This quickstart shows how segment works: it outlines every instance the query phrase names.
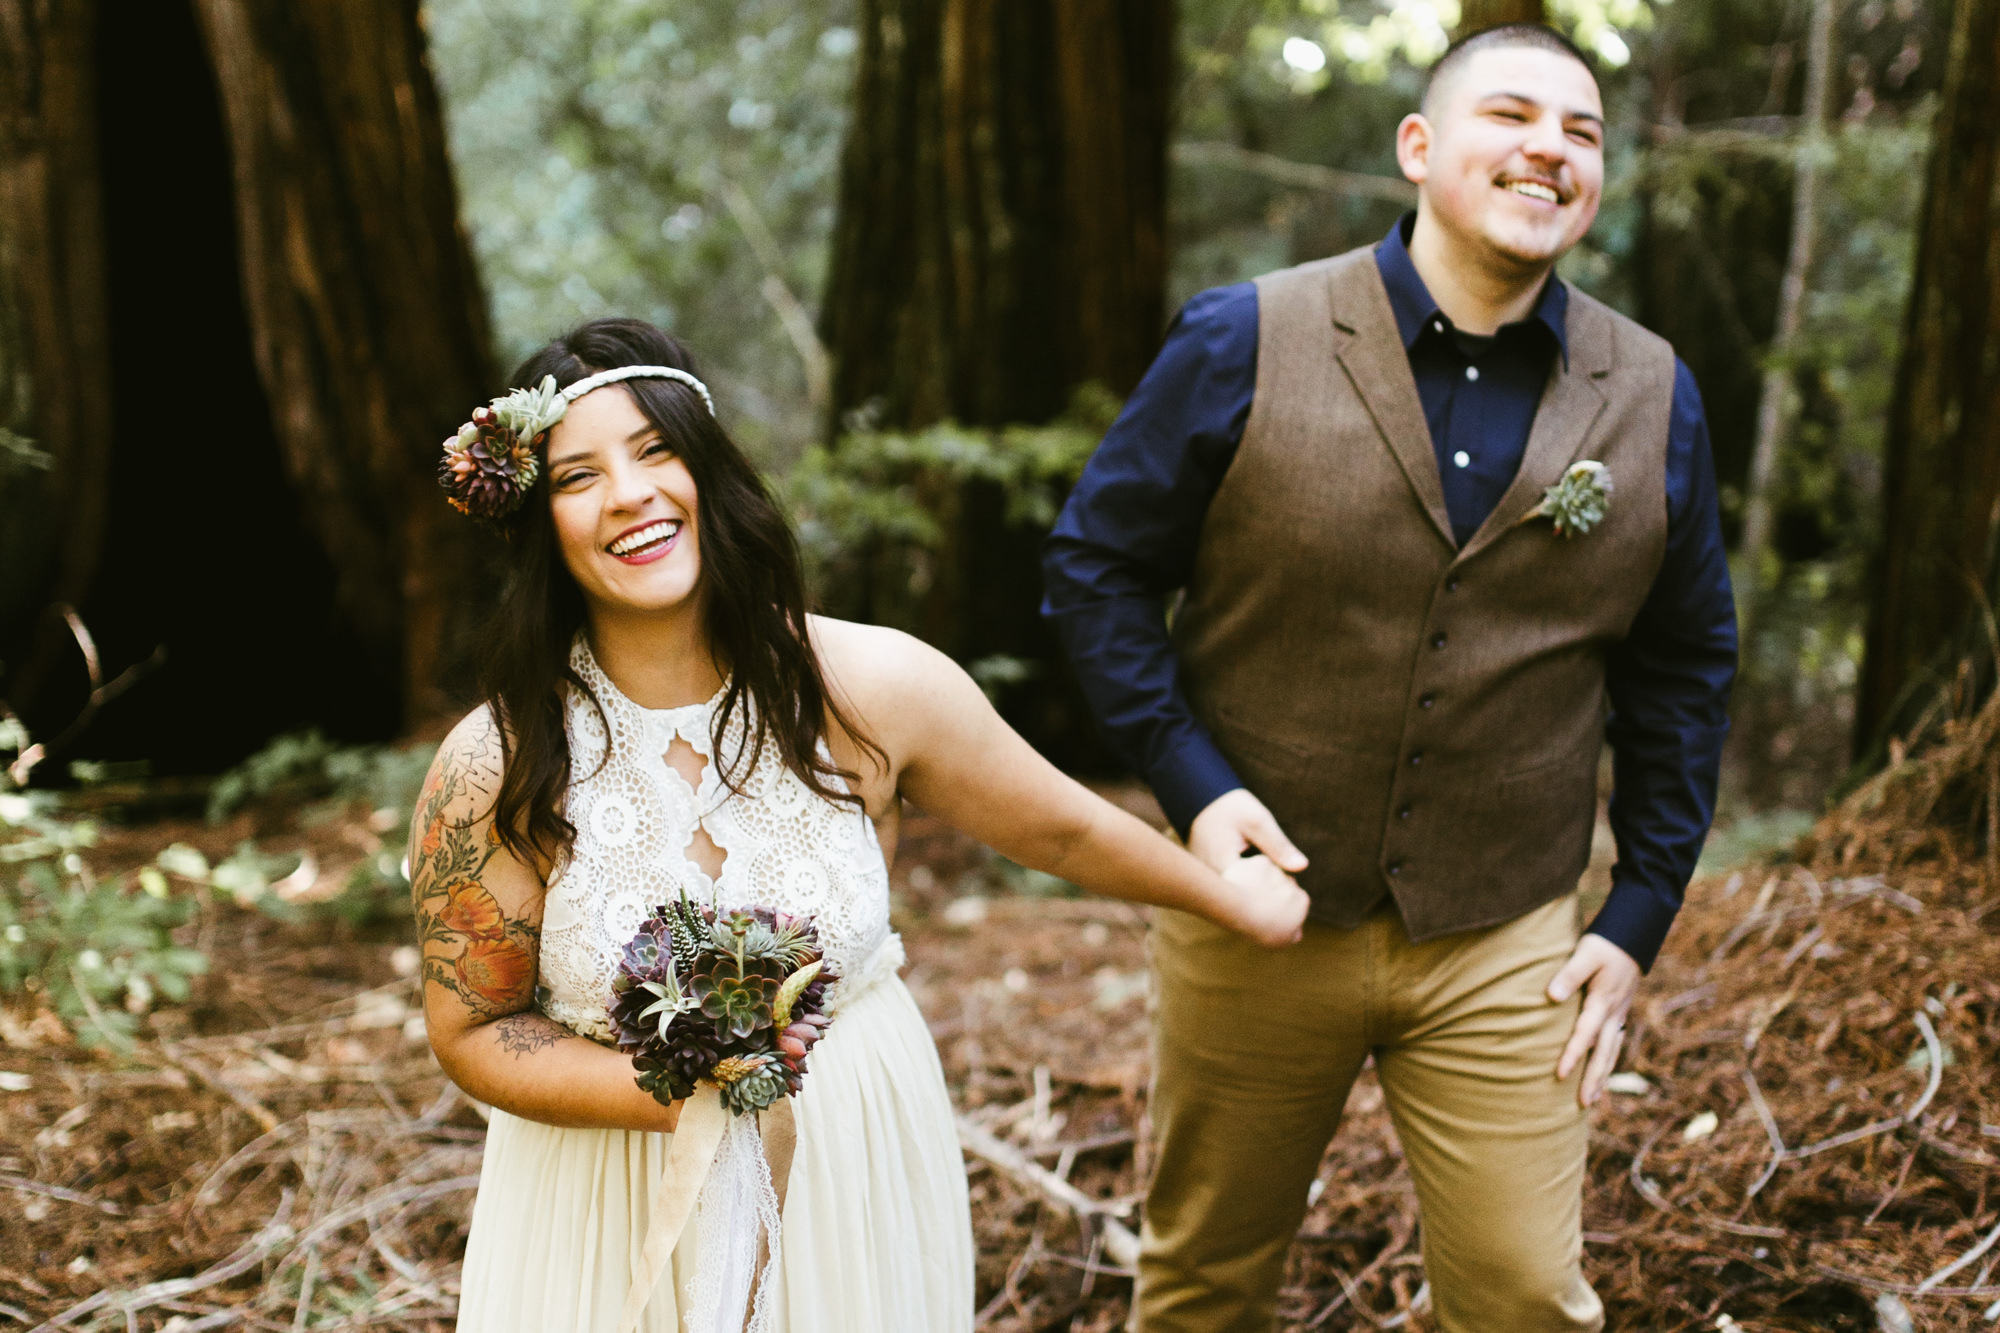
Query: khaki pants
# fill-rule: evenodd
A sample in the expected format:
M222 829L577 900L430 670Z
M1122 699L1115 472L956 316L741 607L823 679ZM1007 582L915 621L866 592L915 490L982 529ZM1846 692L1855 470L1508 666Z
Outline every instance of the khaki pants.
M1354 1079L1371 1053L1418 1194L1424 1263L1439 1326L1448 1333L1560 1333L1602 1329L1602 1305L1581 1275L1581 1187L1585 1172L1586 1122L1576 1102L1577 1075L1558 1083L1553 1071L1578 1003L1551 1004L1543 992L1578 938L1576 900L1568 895L1509 923L1413 945L1392 908L1345 932L1309 922L1301 945L1274 952L1192 916L1159 912L1151 942L1158 989L1152 1110L1159 1162L1149 1195L1132 1328L1143 1333L1270 1333L1287 1249L1305 1214L1307 1196Z

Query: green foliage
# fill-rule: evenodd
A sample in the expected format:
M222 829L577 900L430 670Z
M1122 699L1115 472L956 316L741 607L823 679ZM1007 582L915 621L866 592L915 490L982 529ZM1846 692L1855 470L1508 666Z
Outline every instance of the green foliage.
M170 896L164 876L142 872L106 880L96 879L82 854L96 842L97 830L91 821L62 817L49 794L0 791L0 996L36 995L91 1045L128 1045L140 1019L158 999L185 1000L191 979L207 969L202 952L174 944L169 931L186 921L192 904Z
M466 218L490 296L503 365L585 318L623 313L648 319L687 338L745 443L771 457L814 434L801 358L765 290L772 277L808 306L822 287L838 165L858 44L853 0L741 0L724 6L669 0L428 0L426 12Z
M899 571L906 584L947 539L963 485L983 482L999 489L1008 523L1046 531L1053 523L1064 496L1118 411L1118 401L1098 385L1080 388L1066 414L1047 425L979 429L946 422L915 432L877 431L865 413L857 413L836 447L810 447L780 483L781 494L795 518L810 574L825 593L828 581L852 576L857 561L866 561L878 574L886 567Z
M1701 855L1697 873L1703 875L1719 873L1763 859L1789 848L1813 829L1817 817L1811 812L1794 809L1780 809L1764 813L1752 814L1718 825L1708 838Z
M0 477L10 472L47 471L53 467L53 459L48 453L36 447L32 441L10 429L0 426Z
M356 801L366 801L373 810L398 813L406 826L436 746L339 746L315 729L281 736L218 779L211 792L207 818L216 823L253 802L268 800L288 806L304 806L307 823L328 819Z
M342 747L315 730L279 737L217 781L209 802L209 820L220 821L242 807L263 803L299 810L302 823L319 824L365 804L368 826L381 845L352 870L338 895L298 905L266 892L272 883L298 865L297 858L269 858L246 841L234 856L210 872L192 849L168 849L182 860L171 866L163 853L161 867L227 893L241 905L253 905L284 920L310 913L326 913L356 926L408 916L407 832L421 786L435 753L435 745Z

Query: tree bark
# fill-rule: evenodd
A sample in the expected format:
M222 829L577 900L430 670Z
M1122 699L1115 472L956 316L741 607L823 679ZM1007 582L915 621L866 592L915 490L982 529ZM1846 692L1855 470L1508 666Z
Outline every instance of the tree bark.
M2000 0L1958 0L1935 124L1906 331L1887 428L1883 535L1875 570L1873 607L1856 713L1856 748L1865 755L1909 719L1910 705L1929 696L1938 664L1953 656L1993 579L1994 511L2000 495L2000 188Z
M0 459L0 653L19 668L9 686L23 697L34 693L69 638L57 624L39 618L50 601L81 603L97 569L103 534L111 420L104 267L92 67L96 5L35 0L0 0L0 275L0 427L29 441L50 459L46 470Z
M883 426L920 427L949 417L969 425L1044 420L1061 411L1076 385L1096 379L1122 394L1136 384L1157 345L1164 292L1166 143L1172 67L1172 8L1165 0L866 0L852 131L844 155L839 218L823 324L834 359L833 404L836 414L872 403Z
M339 575L341 602L371 648L406 684L406 719L419 724L450 706L444 673L450 645L475 617L479 537L445 508L434 481L439 442L494 390L484 308L467 242L460 228L438 97L426 56L415 0L195 0L219 86L235 176L245 292L259 372L269 395L288 469Z
M1453 36L1460 37L1467 36L1489 28L1511 23L1546 23L1545 7L1542 0L1461 0L1460 22Z
M859 409L879 429L917 429L948 419L976 427L1049 420L1064 411L1078 386L1095 381L1122 395L1134 388L1158 347L1165 293L1167 144L1173 68L1172 0L863 0L863 45L822 324L833 359L831 433ZM932 478L925 492L946 533L913 629L963 662L1001 654L1037 663L1041 681L1011 719L1059 760L1095 762L1089 726L1059 650L1040 619L1039 535L1009 524L996 488L976 484L954 489ZM857 611L879 614L882 601L864 590Z
M1740 553L1745 585L1739 604L1739 632L1747 642L1765 586L1773 509L1772 496L1778 464L1794 418L1792 357L1803 322L1806 287L1816 252L1820 189L1827 147L1825 131L1834 48L1835 0L1813 0L1808 35L1806 80L1798 145L1795 155L1790 245L1772 338L1767 352L1751 459Z

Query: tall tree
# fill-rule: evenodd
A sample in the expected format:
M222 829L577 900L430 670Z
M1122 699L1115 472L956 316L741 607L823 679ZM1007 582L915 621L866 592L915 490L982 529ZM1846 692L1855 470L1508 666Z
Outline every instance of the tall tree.
M821 320L833 360L831 405L836 426L857 408L884 429L920 428L947 419L979 426L1046 421L1063 411L1078 386L1092 381L1126 394L1144 373L1160 337L1166 272L1165 202L1174 23L1172 0L864 0L854 113L845 150L832 268ZM953 515L921 633L962 660L1000 653L1038 661L1060 678L1060 655L1036 617L1040 586L1035 535L1008 527L998 494L976 486L945 502ZM1090 734L1072 716L1029 728L1043 737Z
M98 567L104 525L105 484L111 429L101 202L98 187L92 51L95 7L0 0L0 225L0 428L12 448L0 448L0 643L40 660L14 661L14 687L36 683L59 641L44 633L39 654L31 646L34 621L47 602L81 603Z
M1461 0L1459 25L1454 35L1463 36L1508 23L1545 23L1546 15L1543 0Z
M376 735L444 708L442 645L477 614L476 535L449 521L433 483L437 443L492 386L483 306L458 218L416 0L165 0L115 8L90 0L0 0L0 585L0 648L8 694L37 727L61 726L86 689L58 604L79 608L103 648L107 675L167 643L167 667L81 742L182 770L227 764L278 729L318 722Z
M1804 322L1806 289L1817 249L1821 187L1827 155L1826 128L1835 40L1835 0L1812 0L1807 41L1806 82L1794 163L1791 234L1776 318L1763 374L1739 555L1746 575L1740 597L1739 630L1746 640L1766 589L1765 566L1772 533L1774 489L1779 460L1795 416L1795 370L1791 363Z
M447 707L442 649L468 622L475 537L439 504L434 479L438 443L493 385L484 308L457 209L441 114L414 0L195 0L222 94L234 168L245 288L255 351L289 469L338 574L342 603L372 649L400 665L411 719L435 716Z
M1857 747L1865 750L1905 719L1907 701L1925 695L1933 665L1953 651L1993 584L1994 512L2000 496L2000 0L1957 0L1917 241L1918 255L1887 434L1883 538L1876 565L1872 611L1856 713Z
M1096 379L1121 392L1135 384L1157 343L1165 276L1165 182L1173 19L1170 0L863 0L861 62L843 167L833 266L823 320L834 359L833 404L837 412L874 402L885 425L922 426L946 417L974 425L1045 419L1062 409L1074 385Z

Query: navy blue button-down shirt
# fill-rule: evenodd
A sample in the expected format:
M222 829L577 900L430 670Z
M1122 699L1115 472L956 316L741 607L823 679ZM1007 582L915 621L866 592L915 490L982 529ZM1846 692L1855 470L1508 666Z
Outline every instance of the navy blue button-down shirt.
M1165 599L1188 582L1202 522L1238 447L1254 394L1258 325L1257 289L1245 282L1190 299L1170 328L1164 347L1086 468L1047 543L1045 613L1056 627L1109 743L1150 785L1181 832L1214 798L1243 785L1187 704L1165 618ZM1664 562L1628 636L1606 658L1615 787L1609 814L1618 849L1612 893L1590 928L1650 968L1677 912L1712 817L1736 653L1735 619L1705 416L1692 374L1677 361L1666 467L1669 532ZM1477 529L1515 477L1553 357L1566 357L1567 288L1551 278L1530 317L1486 339L1458 332L1437 308L1408 255L1406 216L1375 251L1429 425L1454 534L1461 544Z

